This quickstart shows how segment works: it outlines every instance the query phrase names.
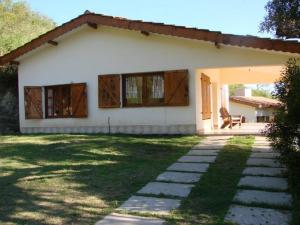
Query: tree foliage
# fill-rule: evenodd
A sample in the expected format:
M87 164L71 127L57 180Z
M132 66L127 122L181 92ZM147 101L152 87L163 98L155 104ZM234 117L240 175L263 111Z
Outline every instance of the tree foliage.
M32 11L28 5L24 2L8 0L0 0L0 55L3 55L20 46L43 33L51 29L55 26L54 22L50 19L37 13ZM11 131L16 129L18 122L18 103L17 99L18 93L18 86L17 67L8 65L4 67L0 67L0 132L7 131L12 127Z
M265 7L267 14L264 20L260 25L260 30L269 32L274 33L277 37L282 38L300 38L300 0L270 0Z
M259 96L263 97L272 98L272 96L270 92L271 91L266 90L263 85L257 85L257 87L256 89L252 89L252 95L255 96ZM230 85L229 86L229 96L234 96L237 90L241 88L245 88L245 85L243 84L232 84Z
M233 84L229 85L229 96L234 96L236 91L237 90L241 88L244 88L245 87L244 84Z
M257 88L256 89L252 89L252 95L254 96L258 96L262 97L271 98L273 97L270 91L266 89L265 89L264 85L257 85Z
M300 188L300 118L299 114L300 110L300 59L290 59L287 63L286 68L281 75L280 81L275 84L275 90L273 93L274 97L275 97L282 102L281 106L276 112L274 122L270 124L266 132L266 133L271 140L274 148L282 154L284 160L290 168L290 176L292 183Z
M15 2L11 0L0 0L0 56L20 46L43 33L51 29L55 26L55 23L50 19L37 13L32 11L28 5L24 2Z

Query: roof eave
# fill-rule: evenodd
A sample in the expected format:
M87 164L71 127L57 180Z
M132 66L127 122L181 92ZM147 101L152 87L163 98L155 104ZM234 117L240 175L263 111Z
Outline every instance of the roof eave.
M101 25L119 28L160 34L165 35L212 42L218 45L222 44L225 45L254 48L264 50L270 50L283 52L300 54L300 43L296 42L270 39L247 36L227 34L223 34L220 32L185 27L172 25L168 25L161 23L144 22L137 20L131 20L91 13L85 13L71 20L36 38L20 47L1 57L0 58L0 65L3 65L12 61L26 53L44 44L54 40L65 33L70 31L82 25L91 23Z

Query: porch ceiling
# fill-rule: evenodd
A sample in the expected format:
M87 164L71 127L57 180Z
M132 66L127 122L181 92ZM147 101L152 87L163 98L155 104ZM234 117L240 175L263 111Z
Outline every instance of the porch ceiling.
M244 84L273 83L279 79L281 71L283 70L283 65L279 65L277 66L258 66L246 67L224 68L220 68L220 83L223 84Z

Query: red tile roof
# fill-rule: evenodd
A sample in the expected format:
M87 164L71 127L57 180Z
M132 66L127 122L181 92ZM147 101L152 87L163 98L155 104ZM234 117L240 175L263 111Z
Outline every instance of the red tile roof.
M230 99L230 101L241 104L243 104L251 106L258 108L275 108L279 107L281 103L277 100L264 97L256 96L247 97L245 96L231 96Z
M154 33L192 39L207 41L215 43L217 47L221 44L228 45L261 49L270 50L300 54L300 43L296 41L286 41L277 39L261 38L255 36L226 34L216 31L211 31L203 29L191 28L181 26L169 25L161 23L147 22L136 20L130 20L128 19L97 14L86 11L85 13L61 25L29 42L5 55L0 58L0 65L10 62L22 55L50 41L55 41L55 39L67 32L68 32L84 24L88 24L95 28L95 25L102 25L131 30L140 31L144 33Z

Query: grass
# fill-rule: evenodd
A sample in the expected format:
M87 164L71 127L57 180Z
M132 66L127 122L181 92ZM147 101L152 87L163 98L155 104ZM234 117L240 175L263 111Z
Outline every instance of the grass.
M144 137L138 136L116 135L25 135L23 136L0 136L0 224L6 225L16 224L29 225L44 224L93 224L104 216L108 214L148 182L153 180L156 176L178 158L187 152L191 146L199 142L200 138L196 136L148 136ZM187 201L184 207L188 207Z
M249 137L234 137L230 139L225 147L219 154L215 163L210 165L209 169L203 176L200 181L192 191L188 198L183 201L179 210L175 211L173 215L168 220L169 224L182 224L220 225L227 224L223 222L223 220L232 202L232 200L237 190L237 185L242 175L242 171L245 167L247 159L251 152L251 147L254 141L253 137L247 136Z

